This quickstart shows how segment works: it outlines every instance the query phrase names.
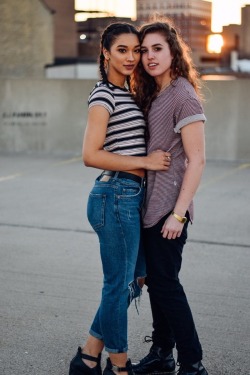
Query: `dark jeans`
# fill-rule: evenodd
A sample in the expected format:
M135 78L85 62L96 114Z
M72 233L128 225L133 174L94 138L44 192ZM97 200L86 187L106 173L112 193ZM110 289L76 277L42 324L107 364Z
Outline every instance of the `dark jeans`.
M169 240L162 237L161 230L162 226L168 215L167 215L152 227L143 229L143 240L145 248L147 271L147 279L146 281L150 298L153 320L153 332L152 336L154 344L166 350L172 349L175 345L178 352L178 362L185 364L190 363L194 363L202 359L202 349L198 337L189 305L183 288L179 280L179 272L181 268L183 247L187 238L187 231L188 221L184 226L181 237L173 240Z

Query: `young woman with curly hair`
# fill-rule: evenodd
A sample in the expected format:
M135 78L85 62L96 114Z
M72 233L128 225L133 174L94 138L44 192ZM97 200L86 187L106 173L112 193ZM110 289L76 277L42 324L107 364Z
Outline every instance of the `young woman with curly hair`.
M169 20L160 20L151 23L142 25L140 29L141 61L135 84L136 100L139 107L143 109L147 124L147 149L149 153L159 149L171 152L171 164L168 171L147 171L147 192L142 214L144 247L146 253L147 283L153 318L152 346L148 355L137 364L133 366L133 370L137 375L168 373L175 373L175 361L173 355L173 349L176 345L179 365L178 375L208 375L202 363L202 349L187 298L179 279L179 273L181 268L183 247L187 239L187 230L189 222L193 220L193 198L200 182L205 163L204 123L206 119L202 109L198 75L193 65L187 46Z

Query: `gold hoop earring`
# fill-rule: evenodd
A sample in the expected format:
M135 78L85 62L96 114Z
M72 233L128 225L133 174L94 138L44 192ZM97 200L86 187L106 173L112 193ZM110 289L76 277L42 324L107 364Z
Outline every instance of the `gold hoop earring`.
M104 66L104 67L106 74L107 74L109 66L109 59L105 59Z

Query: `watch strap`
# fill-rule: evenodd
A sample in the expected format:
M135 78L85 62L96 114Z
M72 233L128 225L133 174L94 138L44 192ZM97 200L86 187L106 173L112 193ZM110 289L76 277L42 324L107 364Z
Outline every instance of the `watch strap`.
M183 216L185 217L180 216L173 211L172 212L171 214L181 223L184 224L187 222L187 217Z

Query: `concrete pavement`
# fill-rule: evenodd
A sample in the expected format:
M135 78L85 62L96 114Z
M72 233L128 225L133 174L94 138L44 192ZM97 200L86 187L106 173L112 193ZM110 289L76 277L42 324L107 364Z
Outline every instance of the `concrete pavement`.
M0 371L2 375L67 375L69 361L75 353L78 345L86 339L89 326L99 301L102 279L97 237L91 230L86 217L86 200L98 170L83 167L80 157L23 155L11 155L1 154L0 159L0 293L1 300ZM211 375L221 375L250 374L250 192L250 162L216 162L207 163L201 186L195 200L195 221L189 230L189 239L184 252L181 277L188 296L204 351L204 363ZM151 316L146 288L141 299L139 316L133 306L129 309L129 355L132 360L138 360L148 352L150 345L143 343L144 336L151 334Z

